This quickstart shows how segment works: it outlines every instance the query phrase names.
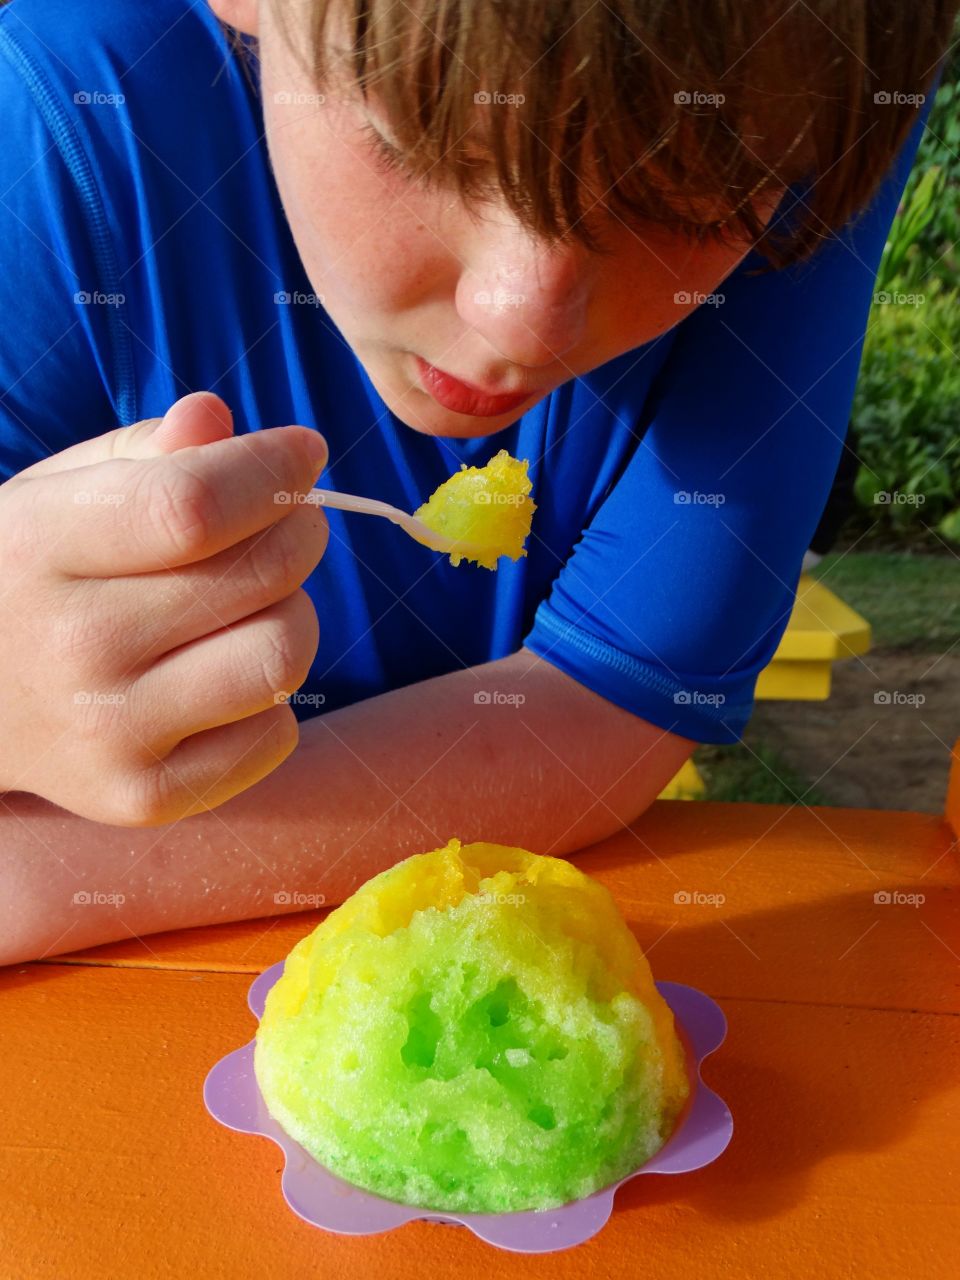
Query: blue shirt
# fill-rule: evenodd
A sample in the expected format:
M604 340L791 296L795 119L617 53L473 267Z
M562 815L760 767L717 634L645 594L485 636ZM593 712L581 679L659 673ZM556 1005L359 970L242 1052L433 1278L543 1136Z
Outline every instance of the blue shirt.
M843 445L878 260L924 124L921 118L866 215L803 265L749 278L760 259L751 254L718 288L723 305L702 305L669 332L556 389L507 430L466 441L418 434L389 411L322 307L279 298L312 295L270 171L258 99L205 0L14 0L0 11L0 253L0 480L78 441L164 412L188 391L213 390L232 408L237 433L293 423L316 426L331 448L323 486L373 496L411 511L463 462L480 466L501 447L529 461L537 510L526 558L493 571L447 562L381 520L329 511L330 547L306 585L320 617L320 647L295 712L301 718L527 647L606 699L670 731L704 742L735 742L751 714L756 676L771 659L788 621L804 552L819 520Z

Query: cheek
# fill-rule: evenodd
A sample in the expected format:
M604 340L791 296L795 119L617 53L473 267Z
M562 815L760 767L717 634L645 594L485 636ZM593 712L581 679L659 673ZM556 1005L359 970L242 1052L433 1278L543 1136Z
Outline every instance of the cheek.
M330 313L350 311L369 313L409 309L443 277L451 290L456 281L455 258L432 230L427 202L397 176L380 169L355 140L356 128L342 107L325 104L307 112L293 103L268 101L265 93L265 123L272 166L291 231L310 280L329 300Z
M655 228L638 238L625 231L620 250L604 269L604 290L608 305L604 310L613 332L621 334L621 342L629 335L623 349L641 345L667 331L700 305L722 305L722 283L749 251L749 245L729 246L706 242L699 246Z

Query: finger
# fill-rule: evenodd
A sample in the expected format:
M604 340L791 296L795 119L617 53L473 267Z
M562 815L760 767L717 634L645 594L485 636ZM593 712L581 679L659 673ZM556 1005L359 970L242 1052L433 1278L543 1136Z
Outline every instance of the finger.
M186 737L165 759L152 763L126 785L109 818L102 819L116 825L138 827L163 825L218 807L266 777L294 751L299 740L299 725L290 706L273 705L259 714Z
M31 532L48 546L54 567L67 574L83 577L108 577L173 568L209 557L276 522L293 509L291 498L305 494L313 486L326 462L326 444L316 431L301 425L268 429L140 461L117 460L42 478L20 490L20 499L35 506ZM51 486L47 494L37 494L40 485Z
M177 401L164 417L145 419L129 426L116 428L101 435L81 441L16 473L16 480L51 474L118 458L142 458L156 456L190 445L201 445L233 434L232 413L221 398L210 392L204 391L190 394Z
M301 590L235 625L184 646L159 661L135 682L130 695L134 723L164 723L164 737L151 746L162 757L187 735L253 715L277 704L277 696L295 690L305 681L318 648L319 626L315 609L307 593Z
M276 523L212 557L168 571L81 582L78 586L91 592L90 607L113 622L111 629L122 642L128 666L118 673L121 677L152 665L159 658L180 646L234 624L297 591L317 566L327 545L328 529L325 513L314 505L298 505Z

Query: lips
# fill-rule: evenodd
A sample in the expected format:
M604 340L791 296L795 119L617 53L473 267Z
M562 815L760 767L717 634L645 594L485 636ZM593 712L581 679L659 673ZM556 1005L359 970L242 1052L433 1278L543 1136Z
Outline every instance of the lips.
M491 417L501 415L517 408L533 397L531 392L507 395L492 395L457 379L416 356L416 363L422 388L443 407L451 411L476 417Z

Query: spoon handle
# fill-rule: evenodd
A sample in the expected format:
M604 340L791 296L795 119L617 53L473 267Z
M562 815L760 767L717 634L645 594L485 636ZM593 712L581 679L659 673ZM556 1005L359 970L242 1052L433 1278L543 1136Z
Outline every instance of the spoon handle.
M406 513L395 507L382 501L361 496L314 488L311 492L311 500L320 505L357 513L382 516L397 523L403 518L409 518Z

